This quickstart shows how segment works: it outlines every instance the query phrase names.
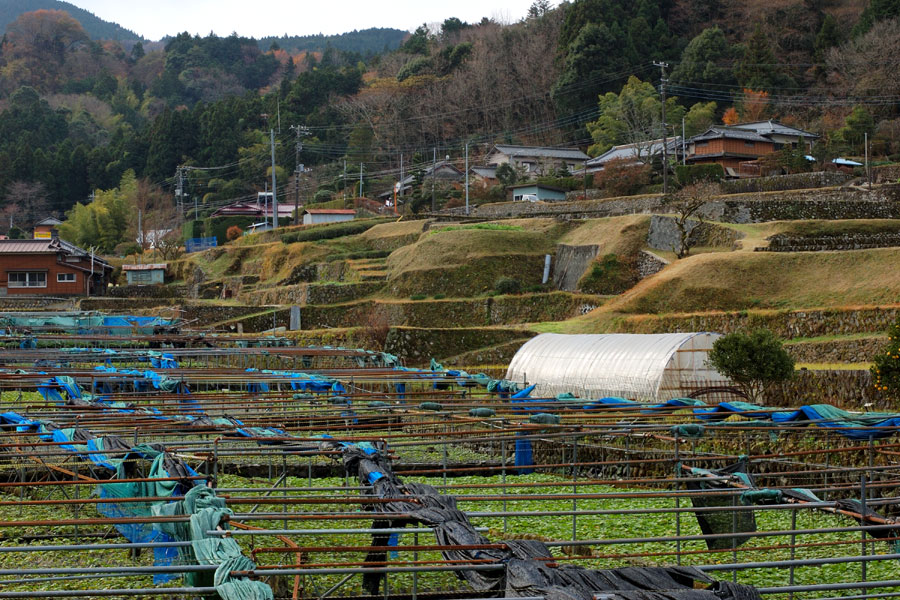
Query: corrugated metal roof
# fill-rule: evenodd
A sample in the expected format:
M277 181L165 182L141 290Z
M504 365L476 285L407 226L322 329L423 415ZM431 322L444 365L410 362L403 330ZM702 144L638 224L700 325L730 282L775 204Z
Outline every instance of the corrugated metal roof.
M526 157L556 158L560 159L587 160L589 157L581 151L577 149L558 148L550 147L539 147L504 145L496 145L494 148L498 151L509 156Z
M164 270L168 267L166 263L160 263L156 264L126 264L121 267L125 271L134 271L157 270Z
M308 209L304 211L304 214L350 214L355 215L356 210L352 209Z
M655 140L649 140L645 142L626 144L614 146L603 154L591 159L586 162L587 167L602 165L612 160L638 160L638 149L645 155L649 153L650 155L661 154L663 147L662 138ZM667 138L666 146L668 151L675 153L680 150L681 138L676 136L675 138Z
M32 239L30 240L0 240L0 254L54 254L59 252L59 246L50 244L54 241L50 239Z

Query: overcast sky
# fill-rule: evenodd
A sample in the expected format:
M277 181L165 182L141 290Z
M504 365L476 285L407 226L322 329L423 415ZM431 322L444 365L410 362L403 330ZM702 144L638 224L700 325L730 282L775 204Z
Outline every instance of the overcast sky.
M268 2L257 2L245 0L67 0L73 4L90 11L104 20L114 22L152 40L186 31L195 34L206 35L211 31L223 37L235 32L242 36L258 38L284 35L334 34L373 27L391 27L411 31L421 24L439 22L454 16L468 22L480 21L483 16L504 21L517 21L525 15L533 0L456 0L452 2L432 2L428 0L319 0L276 0Z

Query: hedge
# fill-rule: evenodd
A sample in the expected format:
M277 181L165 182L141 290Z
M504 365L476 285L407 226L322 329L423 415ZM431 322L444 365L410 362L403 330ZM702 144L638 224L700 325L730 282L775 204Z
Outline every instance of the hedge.
M320 225L310 228L285 234L281 236L281 241L286 244L329 239L346 236L361 234L376 225L390 221L386 219L370 219L368 220L359 220L337 223Z
M722 165L715 163L710 164L680 165L675 167L676 180L681 186L690 185L702 181L718 181L724 178L725 173Z

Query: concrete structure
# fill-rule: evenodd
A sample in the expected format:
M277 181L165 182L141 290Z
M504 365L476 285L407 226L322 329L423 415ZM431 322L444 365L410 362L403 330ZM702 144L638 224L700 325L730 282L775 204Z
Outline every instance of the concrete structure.
M113 269L106 261L55 236L50 239L0 240L0 295L37 295L60 296L104 295Z
M357 214L354 209L308 209L303 211L303 225L343 222L353 220Z
M570 172L583 167L589 157L578 149L503 145L496 145L488 154L485 160L486 165L495 167L505 164L510 164L518 171L523 172L527 177L532 178L551 174L552 171L566 169Z
M62 222L54 217L48 217L36 224L33 231L33 239L50 239L53 237L53 233Z
M157 264L137 264L123 265L122 270L126 273L127 285L148 285L163 284L167 267L165 263Z
M564 393L571 393L583 398L597 398L605 396L622 397L633 400L662 402L708 388L732 385L730 381L707 365L708 354L719 333L680 333L676 334L541 334L525 343L514 356L505 379L537 385L532 397L549 397Z
M560 188L539 184L520 184L509 188L511 191L513 201L539 201L543 202L562 201L566 200L566 191Z

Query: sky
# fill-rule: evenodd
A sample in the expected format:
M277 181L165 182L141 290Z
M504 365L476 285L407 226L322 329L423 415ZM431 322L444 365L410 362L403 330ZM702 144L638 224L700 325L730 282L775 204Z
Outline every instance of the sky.
M439 23L449 17L457 17L466 22L476 22L485 17L507 22L517 21L525 15L533 0L458 0L448 3L425 0L335 0L330 1L292 0L276 0L258 3L246 0L153 0L136 2L125 0L67 0L72 4L87 10L104 20L116 23L153 41L185 31L205 36L212 31L220 36L227 36L234 32L241 36L258 38L283 35L336 34L373 27L389 27L411 31L423 23Z

